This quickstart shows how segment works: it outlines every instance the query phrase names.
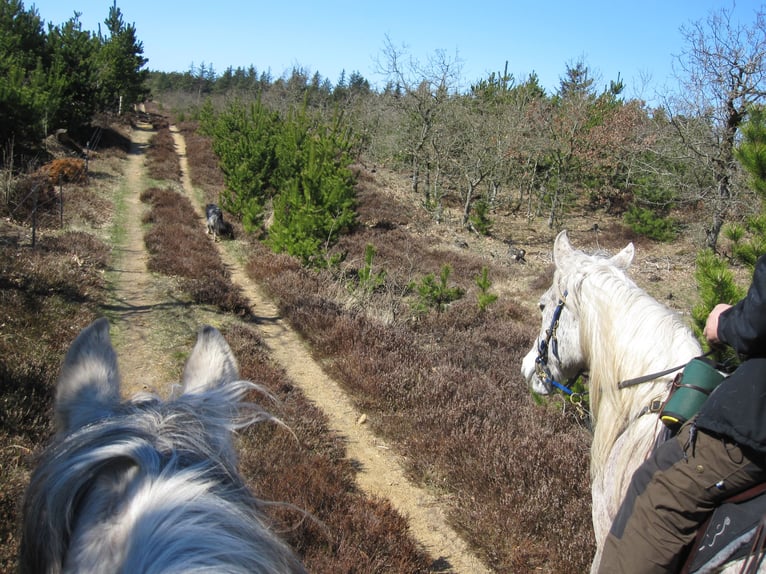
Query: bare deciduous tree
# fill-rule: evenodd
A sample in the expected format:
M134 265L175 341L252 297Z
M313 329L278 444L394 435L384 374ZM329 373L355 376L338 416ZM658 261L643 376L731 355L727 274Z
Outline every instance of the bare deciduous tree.
M421 179L425 177L425 204L431 206L435 189L438 195L440 159L438 153L443 147L438 140L439 126L444 122L444 112L450 96L457 92L460 75L459 59L448 57L444 51L438 50L423 64L413 57L407 55L405 49L394 46L390 38L386 37L383 52L383 59L378 61L378 71L387 78L390 88L397 96L389 100L399 107L405 121L403 146L405 154L412 167L412 190L417 194L420 190Z
M722 226L727 220L738 191L733 183L737 167L734 156L737 131L745 116L749 106L763 102L766 91L766 23L763 12L759 11L753 24L749 27L740 24L735 18L732 9L721 9L711 13L706 20L701 20L681 29L688 45L679 58L680 94L667 102L666 111L691 159L710 174L711 188L699 190L700 196L709 207L711 215L710 225L706 230L706 245L715 250ZM700 120L704 120L706 129L701 129Z

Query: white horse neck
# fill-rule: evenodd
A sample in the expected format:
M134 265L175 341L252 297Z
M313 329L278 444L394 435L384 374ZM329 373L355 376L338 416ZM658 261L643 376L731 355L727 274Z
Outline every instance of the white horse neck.
M620 381L660 372L671 367L681 366L701 353L701 348L691 331L678 314L658 302L637 286L623 273L612 268L601 268L582 281L579 304L581 311L581 340L590 371L590 403L593 414L594 432L591 466L592 475L601 471L615 442L639 417L641 412L657 398L665 399L669 383L674 374L624 389L617 388ZM643 457L646 452L634 452L634 456ZM645 437L636 437L636 441L645 442Z

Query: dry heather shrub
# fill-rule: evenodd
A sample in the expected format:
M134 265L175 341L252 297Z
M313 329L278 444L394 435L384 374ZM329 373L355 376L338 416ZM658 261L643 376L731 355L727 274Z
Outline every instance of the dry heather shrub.
M66 347L79 330L96 317L95 306L103 298L101 269L105 266L108 252L103 244L86 234L74 232L57 237L44 237L35 249L0 242L0 319L3 335L0 340L0 446L0 528L0 572L16 572L20 504L36 454L51 432L50 413L53 388Z
M151 138L147 153L147 165L150 177L157 180L180 181L181 177L181 172L180 165L173 138L169 129L166 125L159 129L155 135Z
M46 237L41 241L40 247L46 249L53 254L61 254L67 256L71 262L80 268L86 267L98 270L105 270L110 262L111 252L109 246L95 236L83 231L68 231L58 235ZM101 278L100 274L95 276Z
M179 125L179 129L184 136L186 143L187 156L194 159L189 164L190 174L195 186L205 189L206 201L218 204L218 198L225 185L222 172L219 166L219 160L211 148L210 138L200 135L197 131L197 124L192 122L184 122Z
M40 172L47 176L50 185L54 186L60 183L72 183L83 184L87 183L87 173L84 160L76 158L58 158L44 165L40 168Z
M43 226L54 223L57 219L50 219L57 215L60 207L59 196L56 188L61 183L83 184L87 182L87 174L85 167L84 160L73 158L54 159L33 172L19 177L6 195L6 201L2 208L17 221L28 221L34 211L39 217L37 224Z
M444 314L429 314L418 321L385 325L362 313L350 313L329 298L319 274L280 264L286 261L255 248L249 270L276 296L282 313L309 341L332 375L352 393L356 406L369 415L369 424L399 449L408 462L408 469L418 480L451 493L453 508L450 519L495 570L505 572L544 570L575 574L586 570L593 550L587 458L589 436L571 409L549 408L535 404L519 375L519 366L535 335L523 310L511 301L499 303L483 314L469 297L452 305ZM403 238L401 229L389 231L398 243L386 244L385 235L378 235L379 252L404 266L406 258L395 259L397 250L417 253L418 271L444 262L443 254L429 251L427 244L403 248L398 238ZM477 264L459 257L454 260L463 275L475 273ZM572 533L563 539L556 533Z
M100 137L98 141L98 152L100 156L112 156L122 158L126 157L131 148L131 141L129 136L124 133L119 127L110 125L106 127L102 126L99 129Z
M65 221L77 227L78 220L97 228L106 224L110 219L113 213L113 206L110 200L97 192L93 187L74 186L64 191L64 213Z

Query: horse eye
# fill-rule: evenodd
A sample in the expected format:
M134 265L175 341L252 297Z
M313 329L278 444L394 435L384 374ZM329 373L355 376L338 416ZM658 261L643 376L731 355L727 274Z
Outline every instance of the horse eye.
M540 311L543 312L545 308L545 304L541 302L538 305Z

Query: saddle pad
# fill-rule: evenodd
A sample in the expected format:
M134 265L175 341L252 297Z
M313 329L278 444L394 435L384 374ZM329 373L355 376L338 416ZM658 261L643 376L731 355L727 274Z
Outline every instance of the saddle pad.
M766 513L766 492L756 497L740 503L726 503L716 508L709 522L703 537L692 551L696 553L689 570L692 574L704 574L712 571L721 565L734 558L744 557L750 549L752 539L761 519Z

